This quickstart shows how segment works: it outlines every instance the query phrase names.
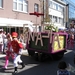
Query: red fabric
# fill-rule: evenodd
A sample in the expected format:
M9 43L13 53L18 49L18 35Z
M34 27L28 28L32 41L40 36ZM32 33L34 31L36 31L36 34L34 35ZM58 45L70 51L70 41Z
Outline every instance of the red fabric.
M19 52L19 49L23 48L23 44L22 46L21 42L14 40L11 42L11 45L13 49L14 52L17 53Z
M70 43L71 47L74 47L74 39L70 38Z
M8 50L6 52L6 57L7 57L11 56L14 60L14 53Z
M12 32L12 37L17 37L19 35L15 32Z
M11 41L8 41L7 45L8 49L6 52L6 54L6 59L10 59L8 58L7 57L11 57L10 56L14 59L14 54L10 49L11 45Z
M36 15L37 17L42 16L44 16L44 14L36 12L32 13L29 14L31 15Z
M10 47L11 45L11 41L8 41L7 44L8 50L6 51L6 55L9 56L11 55Z
M8 41L7 45L8 49L9 50L10 50L11 42L12 41Z
M71 34L68 40L68 44L67 44L69 48L74 48L74 36L75 35Z

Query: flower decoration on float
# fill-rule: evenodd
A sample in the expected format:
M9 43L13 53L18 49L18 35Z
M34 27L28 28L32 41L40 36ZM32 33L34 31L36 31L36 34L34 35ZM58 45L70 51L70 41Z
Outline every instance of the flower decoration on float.
M56 26L55 28L54 24L50 24L46 26L45 25L45 30L52 30L54 32L58 32L58 27Z

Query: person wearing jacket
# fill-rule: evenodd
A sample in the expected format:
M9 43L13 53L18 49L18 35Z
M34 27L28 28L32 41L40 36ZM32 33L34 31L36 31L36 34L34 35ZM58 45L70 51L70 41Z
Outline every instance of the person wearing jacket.
M10 34L7 34L7 49L5 53L6 53L5 59L5 63L3 67L1 68L6 69L7 69L9 61L9 59L11 56L13 60L14 58L14 54L10 48L11 46L11 39L12 41L11 36Z
M16 32L12 32L11 37L12 35L11 47L14 53L14 74L18 72L17 67L18 69L18 64L21 64L22 66L23 69L25 66L25 65L21 59L22 58L20 58L22 53L23 47L22 43L19 41L17 37L18 37L18 34Z

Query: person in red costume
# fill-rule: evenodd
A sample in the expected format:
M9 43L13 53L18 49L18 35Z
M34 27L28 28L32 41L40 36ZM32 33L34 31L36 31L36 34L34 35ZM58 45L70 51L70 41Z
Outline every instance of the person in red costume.
M14 53L14 74L18 72L17 70L18 66L18 63L22 65L22 68L26 67L25 66L25 65L21 59L22 58L20 58L22 53L23 47L22 43L19 41L17 37L18 37L18 34L16 32L12 32L11 36L12 36L11 46Z
M12 39L10 34L7 34L7 48L5 60L5 64L3 68L3 69L7 69L8 63L9 63L9 59L11 56L13 60L14 58L14 54L10 48L11 46L11 41Z

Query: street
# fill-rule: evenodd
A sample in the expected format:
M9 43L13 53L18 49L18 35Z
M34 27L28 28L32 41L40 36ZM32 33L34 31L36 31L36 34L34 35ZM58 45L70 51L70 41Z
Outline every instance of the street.
M52 59L47 59L43 62L40 62L33 59L33 58L28 56L27 52L25 52L25 55L22 55L22 60L24 61L25 65L26 65L24 69L19 69L21 68L20 64L18 68L18 73L15 75L56 75L58 69L57 65L58 66L59 61L63 60L70 64L74 67L75 67L74 62L73 64L73 60L74 54L72 50L67 50L67 51L62 59L58 61L50 60ZM7 70L3 70L2 67L4 65L5 59L4 60L5 54L3 57L0 53L0 75L12 75L12 74L14 70L14 68L12 60L10 59L9 65ZM70 71L71 75L75 75L72 71L71 73Z

